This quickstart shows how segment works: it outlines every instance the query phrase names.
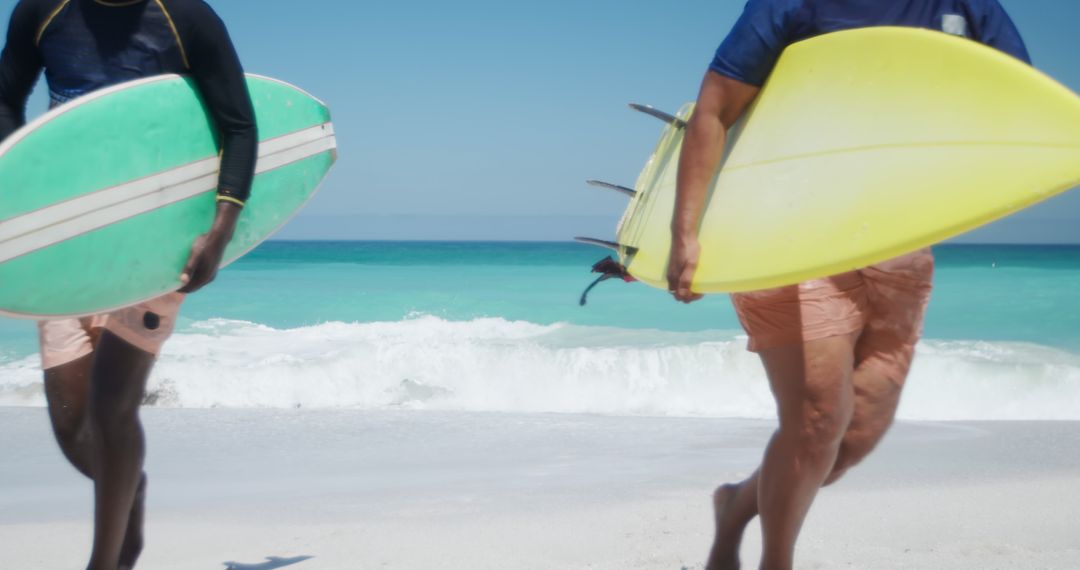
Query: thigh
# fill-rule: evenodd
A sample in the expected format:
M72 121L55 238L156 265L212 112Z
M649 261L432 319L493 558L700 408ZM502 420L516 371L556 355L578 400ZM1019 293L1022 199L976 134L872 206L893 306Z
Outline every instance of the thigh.
M853 400L852 384L854 357L854 346L857 340L857 332L794 344L764 349L759 352L777 403L781 425L806 426L808 421L812 423L846 423L850 416Z
M91 352L75 360L44 369L44 387L50 419L55 433L64 440L75 436L82 429L87 404L93 356Z
M155 361L155 356L135 346L106 329L102 333L92 361L90 389L90 403L99 422L112 419L123 419L136 411L142 402L146 384ZM104 418L101 414L120 414L114 418Z
M62 447L76 438L83 427L89 394L93 352L97 337L92 328L92 318L78 319L73 318L38 322L40 352L48 410L53 429L61 443Z

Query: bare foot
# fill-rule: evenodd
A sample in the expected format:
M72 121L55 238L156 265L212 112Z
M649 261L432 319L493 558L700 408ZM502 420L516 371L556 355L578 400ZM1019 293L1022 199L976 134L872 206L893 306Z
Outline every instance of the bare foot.
M145 504L147 484L147 478L144 472L141 478L134 499L123 544L120 552L118 570L132 570L141 554L144 544L143 532Z
M719 487L714 493L713 497L716 527L716 535L705 570L739 570L741 566L739 558L739 550L745 525L740 521L732 521L732 504L739 489L739 485L730 484Z

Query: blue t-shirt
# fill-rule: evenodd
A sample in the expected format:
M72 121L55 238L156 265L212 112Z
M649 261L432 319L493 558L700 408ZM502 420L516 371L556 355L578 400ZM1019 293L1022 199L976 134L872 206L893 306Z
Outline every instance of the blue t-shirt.
M902 26L932 29L966 37L998 49L1030 64L1028 52L1018 31L998 0L749 0L742 15L719 48L710 67L712 71L751 85L761 86L770 74L783 50L790 44L822 34L854 28L881 26Z

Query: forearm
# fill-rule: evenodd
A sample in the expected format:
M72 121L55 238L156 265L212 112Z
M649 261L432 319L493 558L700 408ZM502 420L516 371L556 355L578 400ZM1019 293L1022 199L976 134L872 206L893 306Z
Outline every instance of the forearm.
M238 219L243 208L236 203L224 200L219 200L216 207L215 216L208 235L210 235L226 244L231 240L236 228Z
M249 127L228 131L223 134L222 153L218 191L219 200L233 203L239 206L243 205L249 197L255 171L258 151L258 139L257 130L253 123Z
M708 195L709 187L722 157L726 142L726 130L719 116L713 113L701 112L693 115L687 125L678 170L675 208L672 223L672 232L675 237L696 236Z
M179 291L186 294L195 292L214 280L224 257L224 253L235 232L238 218L243 207L230 201L219 200L216 207L215 216L210 230L195 240L191 254L183 269L180 279L182 286Z

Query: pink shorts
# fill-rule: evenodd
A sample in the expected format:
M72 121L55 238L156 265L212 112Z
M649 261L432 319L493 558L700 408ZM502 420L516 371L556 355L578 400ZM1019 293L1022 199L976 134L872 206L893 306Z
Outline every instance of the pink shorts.
M749 337L749 350L756 352L771 348L860 332L860 352L912 352L922 332L923 319L931 294L934 259L929 248L876 265L823 279L809 281L796 285L746 293L732 294L731 298L740 320Z
M109 313L80 318L43 321L38 323L42 362L43 369L47 370L76 360L92 353L100 330L107 330L144 352L157 356L165 342L173 332L176 318L185 295L178 293L171 293L155 299Z

